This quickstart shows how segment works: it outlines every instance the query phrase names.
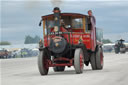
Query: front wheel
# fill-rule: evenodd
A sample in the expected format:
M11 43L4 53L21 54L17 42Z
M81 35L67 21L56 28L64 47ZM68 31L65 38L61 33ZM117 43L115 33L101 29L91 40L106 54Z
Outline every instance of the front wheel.
M40 51L38 58L38 65L39 71L41 75L47 75L49 70L48 63L47 61L48 57L46 54L44 50L42 51Z
M75 50L74 60L74 64L75 70L77 74L83 73L84 62L84 58L83 51L81 48L79 48Z

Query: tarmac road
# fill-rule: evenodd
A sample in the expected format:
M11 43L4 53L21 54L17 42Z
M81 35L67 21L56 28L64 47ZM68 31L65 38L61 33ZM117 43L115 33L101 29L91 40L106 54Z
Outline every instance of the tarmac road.
M91 70L91 66L86 67L85 65L83 74L75 74L75 71L73 67L71 68L66 68L66 71L64 72L53 72L52 68L50 68L49 74L46 76L40 76L37 65L37 57L29 58L25 58L9 59L5 59L1 60L1 75L2 75L0 80L2 81L1 85L128 85L128 53L124 54L104 53L104 57L105 55L104 60L105 60L104 65L104 69L102 70Z

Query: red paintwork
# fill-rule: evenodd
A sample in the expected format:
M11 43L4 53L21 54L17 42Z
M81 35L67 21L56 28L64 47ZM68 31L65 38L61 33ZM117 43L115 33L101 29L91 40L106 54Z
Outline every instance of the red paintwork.
M71 34L70 32L70 43L69 40L68 34L61 34L63 35L66 40L67 38L67 41L68 43L76 45L79 44L80 37L82 37L82 41L85 45L87 49L91 49L92 48L91 43L91 35L89 34L83 33L81 34L78 32L74 33ZM44 36L44 46L47 47L50 43L50 38L54 38L56 36L51 35L53 36L48 36L48 40L47 41L47 36ZM92 44L93 44L93 43L92 42Z
M83 55L84 54L80 53L80 68L83 69L84 65L83 59Z
M84 32L84 29L76 28L77 29L72 29L73 32Z
M62 57L60 57L53 60L56 61L60 61L64 60L65 61L70 61L70 59Z
M73 64L68 63L70 64L66 63L64 64L52 64L48 66L50 67L61 66L73 66Z
M73 33L72 34L70 33L70 37L68 35L69 34L63 34L64 38L68 40L67 41L68 43L76 45L79 44L79 41L81 37L82 43L84 43L86 47L86 48L90 50L95 51L96 45L97 44L96 39L96 30L95 25L93 19L91 19L92 26L91 30L92 29L90 33L85 33L83 28L73 29L72 27L72 31ZM64 16L70 16L79 17L83 18L81 17L87 17L87 15L85 15L77 13L62 13L60 14L62 18ZM50 44L50 40L49 42L50 38L56 37L52 35L53 36L48 36L48 40L47 41L47 36L44 36L44 46L46 47ZM66 29L62 27L60 27L60 31L63 32L67 32L71 32L71 29ZM51 15L42 16L42 19L53 18L54 14L49 14ZM53 27L51 30L51 32L54 32L53 28L54 29ZM70 43L69 41L69 37L70 39Z
M48 63L48 67L61 66L72 66L73 64L73 59L63 58L65 57L60 57L52 60L55 61L69 61L69 63L57 64L53 64L51 60L47 60Z
M44 57L43 62L44 68L47 69L49 68L49 63L46 61L48 61L46 57Z
M100 52L101 64L103 67L103 54L104 53Z
M77 33L73 33L71 34L70 32L70 44L74 44L75 45L79 44L80 37L82 36L82 41L85 45L87 49L91 49L92 45L91 47L91 39L89 38L91 38L90 34L83 34L85 33L81 34L76 32ZM50 38L54 38L56 36L51 35L53 36L48 36L48 40L47 41L47 36L44 36L44 46L47 47L50 43ZM67 41L69 44L69 39L68 34L63 34L64 38L68 40Z
M80 17L87 16L87 15L76 13L62 13L59 15L64 16L72 16L80 18ZM54 16L54 14L51 14L47 15L41 17L44 21L44 19L53 18Z
M96 32L95 25L92 20L91 18L92 28L90 29L92 29L89 33L85 32L86 31L82 28L75 29L71 28L72 29L66 29L62 27L60 27L60 31L63 32L70 32L70 33L68 34L62 34L62 36L66 39L68 43L75 45L78 45L80 42L84 44L88 50L95 51L96 45L97 44L96 39ZM73 60L74 60L73 58L71 59L66 58L62 57L58 57L60 58L53 59L51 62L51 60L47 60L48 64L47 67L62 66L72 66L73 64ZM47 36L48 35L44 36L44 46L47 47L48 47L50 43L50 39L52 39L56 37L55 35L49 35ZM88 17L85 15L74 13L61 13L61 17L66 16L72 16L80 18L81 16L81 18L84 17ZM52 61L69 61L69 63L58 64L54 64ZM53 18L54 15L52 14L50 15L42 16L43 21L44 20L49 18ZM83 67L82 58L84 56L80 55L80 61L81 63L80 62L81 69ZM51 32L55 32L54 31L53 29L55 28L51 28ZM72 32L71 34L71 32L71 30ZM101 62L102 64L102 61Z

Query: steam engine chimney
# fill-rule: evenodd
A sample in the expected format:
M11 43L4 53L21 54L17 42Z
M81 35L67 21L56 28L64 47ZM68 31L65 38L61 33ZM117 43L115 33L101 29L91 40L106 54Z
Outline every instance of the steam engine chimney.
M55 32L59 32L60 30L60 11L59 7L55 7L53 10L54 14L54 30Z

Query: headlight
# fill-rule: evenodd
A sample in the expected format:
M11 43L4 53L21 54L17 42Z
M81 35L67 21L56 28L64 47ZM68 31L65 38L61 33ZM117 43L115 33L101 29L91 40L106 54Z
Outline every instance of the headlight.
M59 45L59 43L55 43L55 46L58 47Z
M58 30L58 26L54 26L54 31L57 32Z

